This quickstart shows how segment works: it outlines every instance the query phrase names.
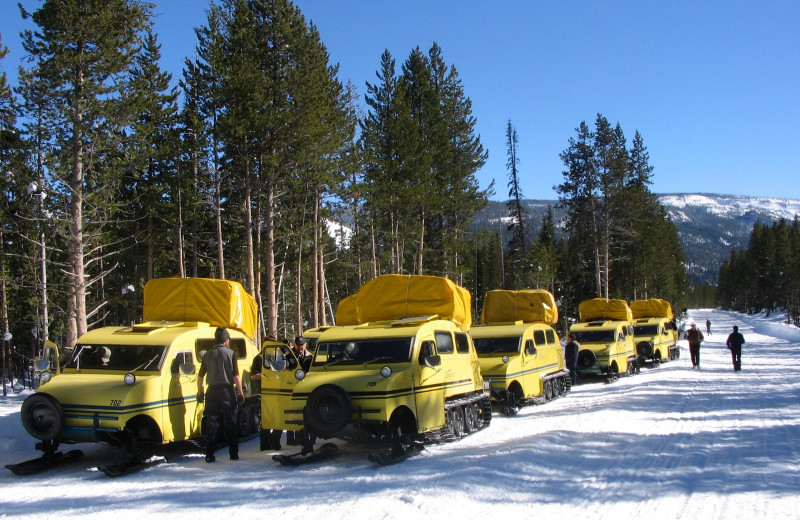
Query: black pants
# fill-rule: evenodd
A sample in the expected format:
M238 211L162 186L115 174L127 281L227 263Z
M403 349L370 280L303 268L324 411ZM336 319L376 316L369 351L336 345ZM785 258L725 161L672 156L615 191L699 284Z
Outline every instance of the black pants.
M689 346L692 364L694 367L699 366L700 362L700 344L690 344Z
M734 371L741 371L741 346L738 347L732 347L730 348L732 356L733 367Z
M238 456L237 403L233 387L229 385L210 386L206 395L204 414L206 421L206 456L214 456L216 440L219 432L220 420L223 424L225 437L228 443L230 457Z

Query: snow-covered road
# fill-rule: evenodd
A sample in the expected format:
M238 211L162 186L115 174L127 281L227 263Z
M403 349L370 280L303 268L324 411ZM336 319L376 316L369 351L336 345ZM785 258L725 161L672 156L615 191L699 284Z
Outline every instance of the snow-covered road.
M755 318L714 310L693 310L690 315L704 331L707 317L713 327L701 350L701 370L691 369L686 342L681 340L681 358L608 385L600 380L579 384L571 394L541 406L525 408L515 417L495 416L489 428L457 442L435 446L401 464L380 468L365 459L370 446L340 442L340 455L328 463L292 468L279 467L253 440L243 445L237 463L221 455L216 464L205 464L200 454L186 453L172 461L126 477L111 480L92 468L115 453L110 447L83 445L86 456L76 464L31 477L18 477L5 470L0 475L0 517L56 518L65 516L207 518L217 514L239 518L366 518L484 518L493 515L509 518L554 518L745 519L800 518L800 380L796 371L800 363L800 330L780 324L778 318ZM18 417L23 395L0 398L0 464L4 464L38 456ZM735 323L748 341L743 350L743 371L734 374L725 339Z

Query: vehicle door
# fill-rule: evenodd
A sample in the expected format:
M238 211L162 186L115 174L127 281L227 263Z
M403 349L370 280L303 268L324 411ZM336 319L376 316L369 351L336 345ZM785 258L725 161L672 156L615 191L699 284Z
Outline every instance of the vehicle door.
M530 331L522 337L524 341L520 347L522 351L521 355L523 360L521 382L525 397L535 396L541 393L541 380L539 372L536 368L540 365L541 347L545 342L544 331L536 329Z
M162 394L165 400L162 430L165 442L183 440L200 435L202 410L198 410L197 395L197 372L200 368L192 348L178 348L171 350L162 370L164 376Z
M293 430L299 429L298 425L287 425L285 422L287 418L285 413L290 407L292 393L298 381L294 375L299 366L298 361L291 348L282 344L265 343L262 351L263 365L261 383L261 401L262 429ZM302 419L302 417L296 417L293 419Z
M434 335L430 334L419 341L415 356L412 361L414 373L414 398L419 432L423 432L444 427L446 423L444 411L446 376L446 371L443 367L443 361L438 352L437 345Z

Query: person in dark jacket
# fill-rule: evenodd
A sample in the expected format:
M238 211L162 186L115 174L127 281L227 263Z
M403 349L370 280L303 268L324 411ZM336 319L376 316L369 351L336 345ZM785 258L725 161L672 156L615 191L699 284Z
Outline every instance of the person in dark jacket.
M238 460L237 404L244 403L244 396L242 384L237 365L236 354L229 348L230 336L225 328L216 328L215 335L216 345L203 356L197 380L198 384L197 397L199 403L205 401L204 415L206 419L206 451L205 462L215 462L215 444L221 421L223 422L225 436L228 441L230 460ZM206 374L208 381L208 395L205 397L203 385ZM238 397L234 392L235 388L238 392Z
M695 323L692 323L689 330L685 333L684 338L688 341L693 368L700 368L700 346L704 338L701 331L697 328Z
M291 356L287 356L288 365L290 369L296 369L299 361L299 367L307 373L313 360L313 355L308 351L306 339L303 336L299 335L295 337L292 350L297 361ZM297 431L287 431L287 445L293 446L298 445L306 447L311 441L311 446L316 438L304 429Z
M741 351L742 345L746 342L742 334L738 332L738 326L733 326L733 332L728 336L726 344L732 355L733 367L734 371L741 371Z
M577 341L574 333L569 333L567 336L567 343L565 346L565 363L567 368L570 372L571 379L574 386L577 382L577 361L580 345Z

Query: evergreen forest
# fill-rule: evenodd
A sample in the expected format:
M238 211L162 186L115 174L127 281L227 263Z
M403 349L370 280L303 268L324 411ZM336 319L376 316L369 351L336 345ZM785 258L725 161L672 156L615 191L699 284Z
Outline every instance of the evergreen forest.
M519 178L536 174L519 169L520 137L510 119L507 128L509 242L489 230L472 230L473 215L496 193L494 184L482 189L475 178L488 155L476 134L468 88L436 42L427 50L416 47L400 63L387 51L376 57L376 71L360 99L354 85L342 82L318 31L290 0L218 0L210 6L206 24L196 30L196 50L176 79L159 67L160 46L152 28L152 5L136 0L45 0L30 16L37 29L23 33L24 60L14 89L0 76L0 281L3 331L11 333L17 354L31 358L46 339L68 347L89 329L141 320L143 284L154 277L208 277L240 281L259 303L262 334L282 338L335 321L336 304L371 279L386 272L447 276L471 291L476 317L486 290L545 288L555 293L564 321L577 315L577 303L588 298L664 298L680 309L689 290L678 232L650 188L653 170L643 138L637 131L629 144L621 127L599 113L593 123L580 122L573 136L565 136L563 183L554 187L568 217L557 223L549 211L537 229L526 228ZM727 269L734 272L750 255L733 256ZM797 223L782 230L797 244ZM3 61L6 51L0 40L0 71L13 65ZM557 238L556 228L566 230L565 238ZM747 297L729 296L747 306Z

